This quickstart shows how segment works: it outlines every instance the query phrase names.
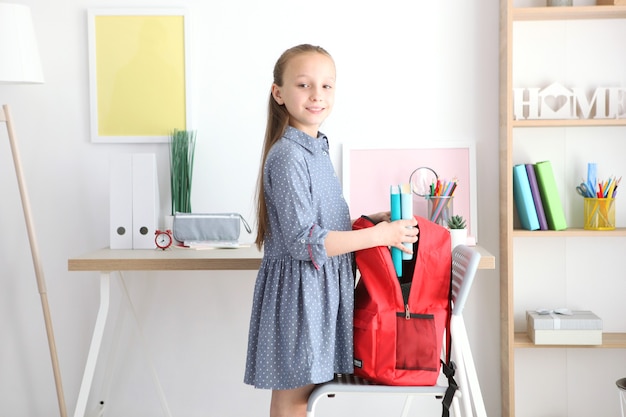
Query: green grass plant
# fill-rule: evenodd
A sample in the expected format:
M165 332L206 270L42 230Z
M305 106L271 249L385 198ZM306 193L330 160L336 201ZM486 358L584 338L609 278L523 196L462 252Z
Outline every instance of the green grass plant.
M174 130L170 136L170 174L171 196L171 214L174 215L178 212L183 213L191 213L191 192L194 162L196 139L196 131L178 130Z

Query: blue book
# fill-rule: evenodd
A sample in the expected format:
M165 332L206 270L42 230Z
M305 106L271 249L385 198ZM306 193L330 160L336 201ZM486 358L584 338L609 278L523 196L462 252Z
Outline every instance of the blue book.
M538 230L540 227L537 214L534 203L525 164L521 164L513 166L513 196L519 219L523 228L529 230Z
M547 220L543 206L543 203L539 189L534 166L533 164L525 164L527 173L534 204L536 210L540 228L540 230L548 230Z
M390 190L391 196L391 208L390 213L391 217L391 221L400 220L402 216L401 203L400 187L396 185L392 185ZM391 250L392 259L395 270L398 277L402 277L402 252L399 248L392 247Z

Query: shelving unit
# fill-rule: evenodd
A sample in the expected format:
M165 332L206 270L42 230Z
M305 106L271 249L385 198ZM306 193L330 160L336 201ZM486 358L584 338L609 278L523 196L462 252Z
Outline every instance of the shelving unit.
M550 345L543 345L541 349L554 348L581 348L585 349L602 348L626 348L626 333L603 333L603 345L583 346ZM531 340L525 331L524 333L515 333L514 338L514 348L538 348Z
M522 7L516 8L512 7L513 1L503 1L510 4L511 16L511 21L523 21L556 20L605 19L626 18L626 6L588 6L566 7Z
M516 390L526 389L516 385L516 353L529 352L533 354L558 355L557 348L568 352L571 347L577 352L585 352L581 349L626 349L626 333L610 331L603 334L603 344L598 346L535 346L521 325L520 296L516 291L515 274L515 262L523 262L516 252L516 246L523 242L526 247L530 246L529 242L539 242L540 247L545 247L547 242L557 242L563 246L567 246L564 240L618 238L622 245L626 236L626 227L619 227L613 231L588 231L568 219L568 224L576 225L563 231L530 231L516 228L512 184L512 172L516 157L515 132L522 132L525 138L539 130L544 137L552 132L561 138L568 135L562 132L577 129L613 128L624 129L624 146L626 146L626 119L525 120L515 120L513 109L513 88L526 86L514 85L514 48L519 40L514 38L514 26L526 22L552 22L618 19L623 19L626 26L626 6L525 7L519 7L524 1L537 3L532 0L500 0L500 199L500 262L501 334L502 415L512 417L516 415ZM624 43L622 39L615 39L615 52L620 54ZM537 369L537 380L542 378L541 369ZM568 178L574 185L577 178ZM605 81L600 79L591 82ZM621 68L622 73L626 68Z
M626 228L617 228L612 231L600 231L586 230L582 228L568 228L567 230L559 231L548 230L542 231L532 231L516 229L511 231L512 237L589 237L626 236Z

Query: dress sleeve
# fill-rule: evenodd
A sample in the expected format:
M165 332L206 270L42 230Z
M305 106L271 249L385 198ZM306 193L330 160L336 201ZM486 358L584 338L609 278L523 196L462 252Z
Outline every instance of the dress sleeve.
M271 201L277 211L278 225L278 230L290 254L294 259L312 261L316 269L321 267L328 258L325 247L325 239L329 231L319 226L317 210L312 197L310 173L306 159L300 152L280 152L266 162L265 183L266 201Z

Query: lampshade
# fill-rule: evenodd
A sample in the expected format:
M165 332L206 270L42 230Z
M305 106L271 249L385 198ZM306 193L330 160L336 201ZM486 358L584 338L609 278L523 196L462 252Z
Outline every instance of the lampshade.
M42 83L44 82L30 10L27 6L15 4L0 3L0 83Z

